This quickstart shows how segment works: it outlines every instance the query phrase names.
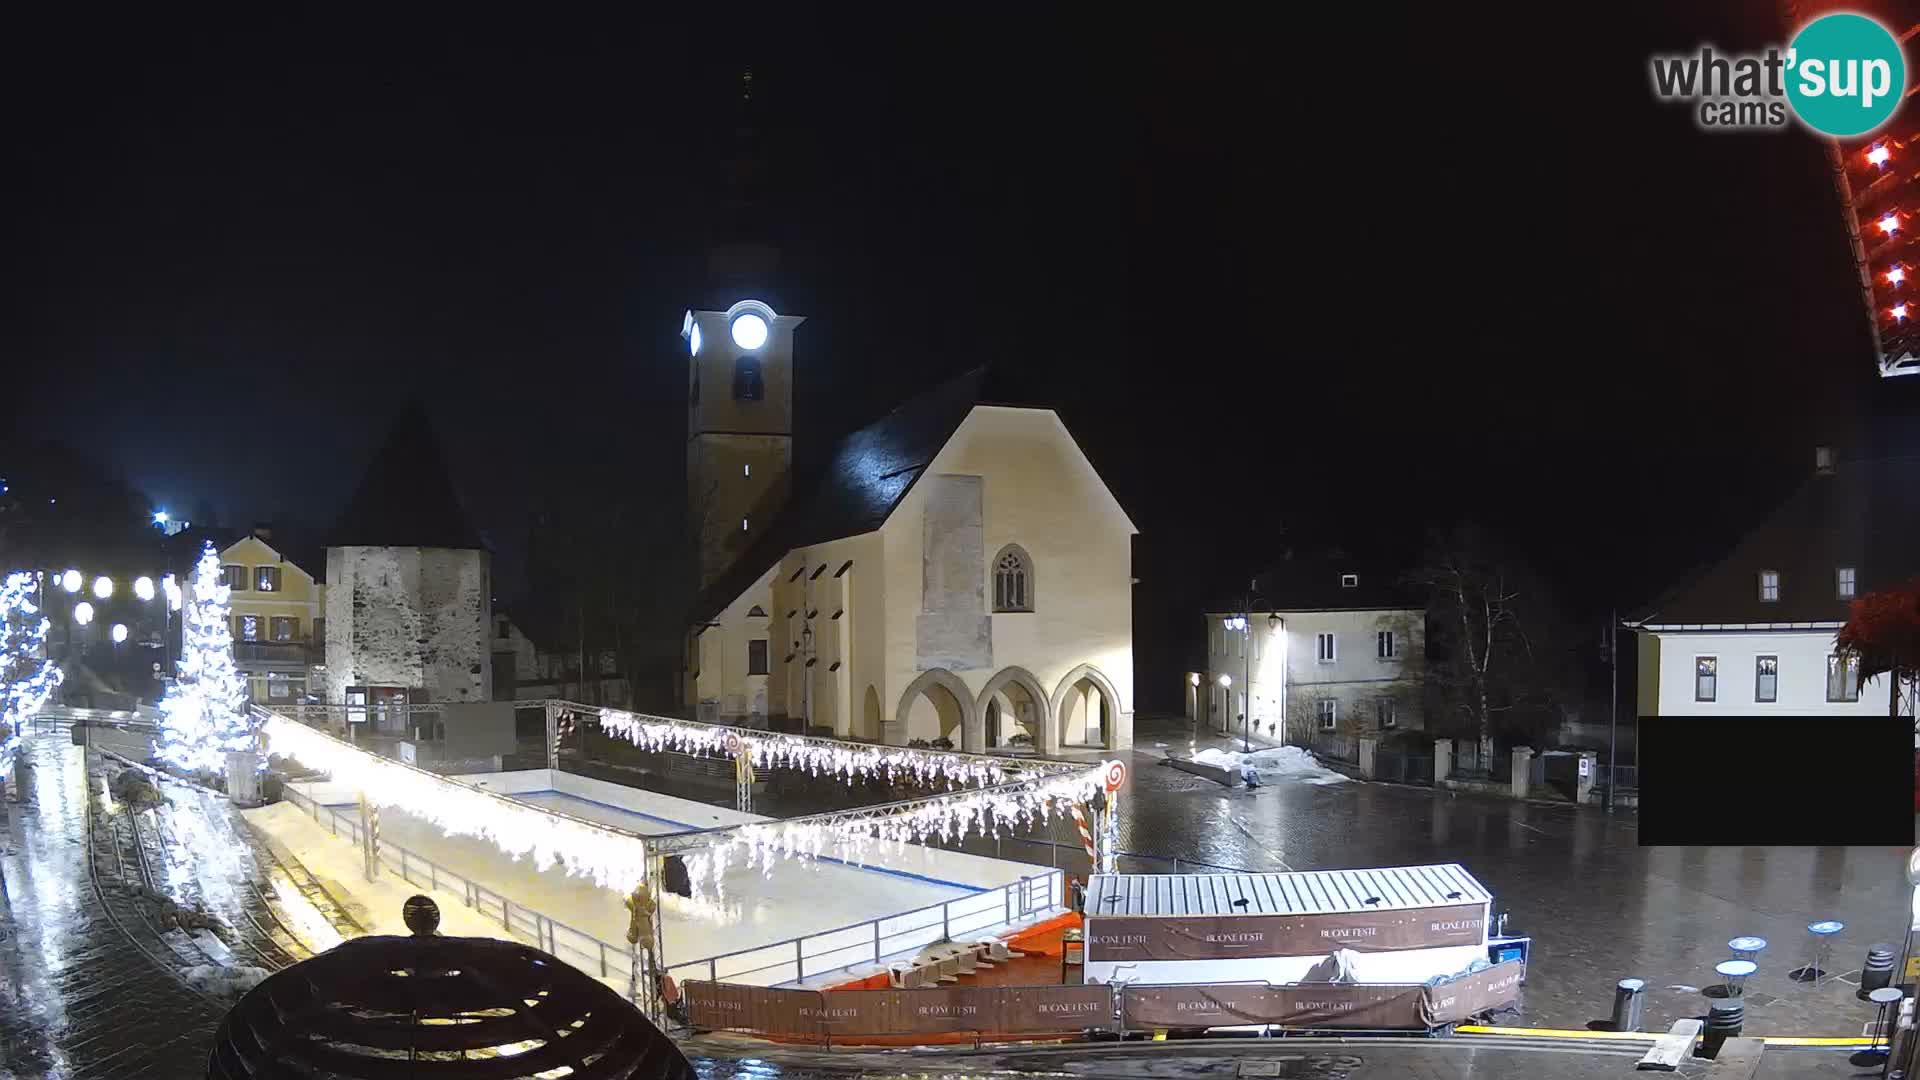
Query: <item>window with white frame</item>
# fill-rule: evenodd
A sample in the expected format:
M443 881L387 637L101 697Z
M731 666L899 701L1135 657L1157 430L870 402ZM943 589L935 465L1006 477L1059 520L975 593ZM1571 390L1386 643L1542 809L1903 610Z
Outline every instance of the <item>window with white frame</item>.
M1717 699L1717 656L1697 656L1695 675L1695 701L1700 702L1711 702Z
M1321 730L1334 730L1337 725L1337 700L1332 698L1320 698L1316 703L1318 723Z
M1395 631L1390 630L1377 631L1377 657L1382 660L1393 660L1397 658L1397 644Z
M1389 697L1383 697L1376 700L1376 717L1379 728L1383 730L1396 728L1397 724L1397 702L1395 698Z
M1755 697L1756 702L1772 703L1777 701L1779 661L1777 655L1764 655L1756 657L1756 674Z
M1316 634L1316 658L1319 663L1333 663L1336 659L1336 652L1335 635L1331 632L1324 632Z
M1855 567L1839 567L1836 571L1836 591L1838 599L1849 600L1856 596L1857 584L1857 572Z
M1780 580L1778 571L1770 570L1762 570L1759 574L1759 599L1764 602L1777 602L1780 598Z
M1859 698L1859 663L1857 657L1835 654L1828 656L1826 700L1830 702L1857 702Z

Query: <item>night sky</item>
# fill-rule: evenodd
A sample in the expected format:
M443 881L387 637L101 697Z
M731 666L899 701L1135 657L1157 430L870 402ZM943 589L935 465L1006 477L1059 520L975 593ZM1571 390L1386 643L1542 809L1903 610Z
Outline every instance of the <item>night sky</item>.
M155 502L184 512L206 499L230 526L259 519L323 529L406 396L425 395L509 590L530 506L600 486L681 499L685 377L679 318L699 282L743 67L751 67L792 310L810 316L798 342L798 453L817 458L836 436L945 376L988 360L1018 373L1028 398L1056 406L1140 527L1138 643L1145 706L1168 696L1199 635L1197 612L1296 539L1404 546L1430 521L1473 515L1521 541L1581 613L1635 603L1726 541L1810 467L1814 431L1869 380L1870 344L1823 155L1805 134L1708 135L1650 98L1647 53L1778 39L1780 28L1690 4L1658 24L1610 8L1576 31L1514 13L1373 14L1182 24L1007 12L964 26L744 13L676 24L284 21L43 26L11 34L0 63L7 104L0 334L22 435L68 439L125 471Z

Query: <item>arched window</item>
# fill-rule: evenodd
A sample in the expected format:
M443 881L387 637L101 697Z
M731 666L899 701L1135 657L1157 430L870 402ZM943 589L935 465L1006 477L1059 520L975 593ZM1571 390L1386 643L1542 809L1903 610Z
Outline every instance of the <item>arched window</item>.
M758 401L764 399L764 388L759 357L751 355L743 355L735 358L733 380L733 398L738 400Z
M1032 561L1025 551L1017 545L1006 545L995 558L993 575L994 587L994 610L998 612L1029 612L1034 610L1034 588L1035 582Z

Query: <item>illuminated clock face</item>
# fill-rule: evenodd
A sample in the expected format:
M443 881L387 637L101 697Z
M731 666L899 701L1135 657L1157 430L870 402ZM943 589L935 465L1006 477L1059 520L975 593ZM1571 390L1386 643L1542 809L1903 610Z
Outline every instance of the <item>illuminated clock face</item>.
M690 354L697 356L700 351L702 342L701 330L697 323L691 326L689 337L690 345Z
M757 350L765 344L768 336L767 322L759 315L749 312L737 316L730 325L731 336L735 344L741 348L749 350Z

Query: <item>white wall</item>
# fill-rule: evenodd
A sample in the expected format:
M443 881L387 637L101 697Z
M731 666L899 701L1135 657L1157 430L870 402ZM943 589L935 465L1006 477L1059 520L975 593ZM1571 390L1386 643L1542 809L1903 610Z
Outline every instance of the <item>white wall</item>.
M1283 623L1277 632L1270 627L1269 612L1254 612L1249 619L1251 632L1243 644L1243 633L1224 629L1225 614L1207 614L1208 671L1204 673L1199 705L1205 723L1216 730L1238 730L1239 697L1251 677L1250 712L1258 727L1279 720L1285 710L1289 724L1297 731L1310 724L1318 731L1312 700L1330 696L1339 701L1336 730L1344 732L1375 731L1374 700L1386 694L1396 697L1396 729L1418 729L1424 726L1419 688L1424 651L1424 616L1419 610L1279 611ZM1377 632L1390 629L1396 633L1395 660L1379 659ZM1335 634L1335 660L1331 664L1318 662L1317 634ZM1224 707L1215 710L1210 703L1221 700L1219 677L1224 674L1232 679ZM1305 715L1291 715L1304 707Z
M1824 714L1842 716L1887 716L1889 707L1888 681L1884 676L1861 685L1858 702L1830 702L1826 700L1827 658L1833 651L1835 636L1833 630L1807 631L1661 632L1651 635L1657 640L1657 664L1650 672L1643 663L1641 678L1656 688L1657 715ZM1768 704L1755 701L1757 656L1779 656L1777 701ZM1716 698L1711 702L1695 701L1695 657L1708 655L1719 658Z
M1087 961L1084 976L1089 983L1119 980L1147 984L1258 982L1277 984L1301 982L1313 966L1325 960L1326 956L1306 957L1119 962ZM1354 954L1353 969L1359 983L1421 983L1432 977L1458 974L1475 960L1486 960L1488 951L1484 945Z

